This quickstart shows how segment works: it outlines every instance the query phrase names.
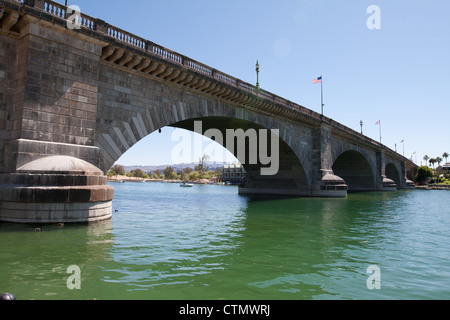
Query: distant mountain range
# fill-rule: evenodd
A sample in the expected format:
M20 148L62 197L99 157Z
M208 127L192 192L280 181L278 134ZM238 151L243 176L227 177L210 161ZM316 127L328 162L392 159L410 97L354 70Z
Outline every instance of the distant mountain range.
M127 166L123 166L126 172L128 172L132 170L141 169L144 173L153 172L158 169L162 171L169 166L171 166L174 170L176 172L185 168L189 167L193 169L199 164L197 163L186 163L188 164L182 163L184 164L177 164L155 165L139 165ZM207 162L206 164L209 168L209 170L214 170L218 167L222 167L227 164L231 164L232 163L222 162L215 162L211 161L213 162Z

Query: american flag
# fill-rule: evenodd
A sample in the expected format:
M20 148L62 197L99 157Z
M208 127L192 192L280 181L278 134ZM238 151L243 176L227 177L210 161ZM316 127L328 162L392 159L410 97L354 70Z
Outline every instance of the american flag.
M320 83L321 83L322 79L322 76L319 77L313 80L313 84Z
M381 122L381 120L380 120L376 122L375 125L379 125Z

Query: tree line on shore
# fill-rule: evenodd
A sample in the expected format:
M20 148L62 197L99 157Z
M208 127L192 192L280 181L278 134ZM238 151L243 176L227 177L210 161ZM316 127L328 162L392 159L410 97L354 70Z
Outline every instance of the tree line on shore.
M108 172L107 175L108 177L119 176L123 176L140 178L145 179L157 179L174 180L193 181L197 181L201 179L207 179L209 180L213 178L222 176L222 168L218 167L214 170L209 170L209 166L205 164L209 157L205 155L199 160L198 166L197 164L194 168L187 167L182 170L175 171L175 170L172 166L168 166L162 171L158 169L151 172L144 173L140 168L126 172L123 166L118 164L114 165Z
M441 157L432 158L427 155L426 154L423 158L426 164L428 164L434 168L432 170L428 165L420 166L417 171L415 178L416 182L420 184L434 183L439 184L450 184L450 176L448 170L443 170L440 166L441 162L443 162L444 157L447 164L449 155L447 152L444 152ZM439 166L435 169L436 164Z
M214 170L203 169L203 170L196 167L194 169L189 167L176 171L170 166L168 166L162 171L158 169L152 172L145 172L139 168L126 172L123 166L116 164L108 171L107 175L108 177L119 176L133 177L145 179L155 179L176 180L193 181L197 181L201 179L207 179L209 180L215 177L218 177L222 175L222 168L218 167Z

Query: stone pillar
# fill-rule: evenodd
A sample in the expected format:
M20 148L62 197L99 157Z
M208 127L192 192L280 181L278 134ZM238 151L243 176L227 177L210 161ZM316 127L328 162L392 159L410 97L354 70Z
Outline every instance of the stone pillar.
M7 57L8 73L5 79L0 77L0 84L7 86L0 88L1 107L0 116L0 221L32 223L87 222L103 220L111 217L111 201L113 197L113 189L107 185L104 173L98 169L100 158L100 149L95 145L96 135L96 119L98 92L98 77L100 58L104 43L74 30L69 30L63 25L42 20L25 15L20 18L20 38L12 38L6 34L0 35L0 57ZM28 4L38 8L45 2L36 0Z
M377 175L376 179L377 183L377 190L382 191L395 191L397 190L397 186L395 182L391 179L387 178L385 173L386 165L386 161L385 152L382 148L376 155L377 161Z
M22 27L23 37L16 41L17 62L15 76L15 87L11 88L15 92L9 127L11 140L5 142L4 171L13 171L28 162L44 156L57 154L77 157L99 166L99 153L95 144L96 115L98 98L98 81L99 63L102 50L102 43L83 37L74 31L42 21L33 21Z
M345 182L341 177L335 175L332 169L332 156L331 149L332 151L331 138L331 128L328 126L322 123L319 127L314 129L313 140L314 145L313 150L313 155L314 159L313 164L313 175L312 196L331 197L346 197L348 187Z
M402 178L402 184L397 188L401 189L415 189L416 187L414 181L408 179L407 174L406 162L404 161L402 162L401 163L401 172L400 174Z
M105 34L108 34L108 24L104 21L100 19L96 19L95 24L95 29L96 31L101 32Z

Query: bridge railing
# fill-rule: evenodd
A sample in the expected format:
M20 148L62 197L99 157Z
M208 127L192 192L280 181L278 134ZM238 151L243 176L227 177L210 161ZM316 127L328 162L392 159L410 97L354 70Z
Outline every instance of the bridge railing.
M320 115L311 110L271 93L236 78L183 55L175 52L131 33L85 14L81 12L78 19L73 22L78 22L83 27L90 30L102 32L113 39L120 42L134 47L163 59L210 77L227 85L235 87L264 99L268 100L282 106L302 112L319 119ZM23 1L13 0L21 3L41 9L45 12L62 19L68 19L67 11L67 7L51 0L21 0Z
M43 10L46 12L61 18L66 18L67 9L65 6L55 2L51 1L45 1Z
M146 40L119 28L108 24L106 24L106 27L107 35L119 41L126 43L143 50L146 50Z

